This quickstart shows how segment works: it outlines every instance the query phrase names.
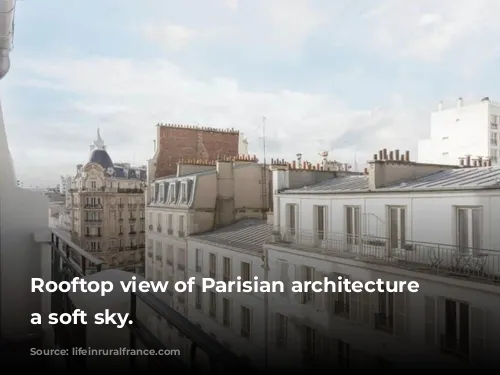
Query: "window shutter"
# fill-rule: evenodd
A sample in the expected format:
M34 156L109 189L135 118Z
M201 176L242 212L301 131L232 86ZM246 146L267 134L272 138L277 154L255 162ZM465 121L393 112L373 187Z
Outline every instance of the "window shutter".
M406 303L407 293L404 291L400 293L394 293L394 332L395 336L402 337L406 336L406 321L407 323L406 314Z
M324 308L324 292L318 292L320 293L313 292L314 294L314 304L316 309L323 310ZM320 271L315 271L314 276L314 281L319 281L323 282L324 278L324 274Z
M295 265L295 276L294 281L298 281L303 282L303 277L302 273L303 267L302 265ZM295 295L294 296L297 302L297 303L302 304L303 302L303 292L301 293L297 292L293 294Z
M283 282L284 286L284 292L280 294L283 298L284 297L288 298L290 291L291 284L290 286L290 284L288 270L289 272L289 267L288 263L284 261L280 261L279 268L276 268L280 270L281 274L281 281Z
M436 308L436 299L431 296L425 296L425 318L424 316L425 324L425 340L426 344L432 346L436 345L436 328L437 324L436 317L437 313Z
M334 303L337 293L331 291L330 286L328 290L324 292L324 304L325 308L329 313L333 314L334 310ZM336 275L333 273L329 273L324 275L328 278L328 281L336 281Z

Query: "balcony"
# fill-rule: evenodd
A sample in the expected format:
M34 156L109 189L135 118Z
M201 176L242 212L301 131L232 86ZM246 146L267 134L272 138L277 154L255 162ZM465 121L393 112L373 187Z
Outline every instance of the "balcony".
M389 238L362 235L358 236L325 232L320 233L312 231L293 231L283 228L274 229L273 234L270 239L269 244L282 247L288 247L311 253L318 253L338 257L353 258L367 262L382 263L416 272L466 279L477 282L500 283L500 251L483 249L467 248L443 244L409 241L396 241Z
M131 217L127 220L129 220L129 222L135 222L138 220L135 218Z
M85 204L84 207L84 209L103 209L103 205L99 204Z
M137 204L128 204L128 209L131 210L136 210L138 206Z
M132 354L124 354L128 360L125 367L130 370L140 370L153 368L197 372L206 370L197 365L198 351L204 352L208 357L213 370L218 369L229 373L242 371L248 367L248 363L230 351L172 308L161 298L153 293L136 292L126 293L120 292L112 298L124 299L127 301L125 310L130 314L128 318L134 323L127 326L128 334L124 335L116 334L112 339L104 334L106 326L96 326L88 329L89 325L75 324L50 326L53 331L53 341L49 345L51 349L67 349L71 352L75 348L93 348L95 343L113 343L117 348L157 350L175 349L168 347L158 339L149 326L148 317L156 316L190 340L189 361L185 363L174 356L155 356L137 357ZM108 265L72 243L65 237L54 231L51 236L51 281L71 281L75 276L89 280L109 280L118 287L119 279L129 279L136 274L114 270L105 270ZM110 303L108 298L73 292L65 293L57 292L50 295L50 312L63 313L73 313L76 309L91 310L90 306L106 304ZM89 366L98 365L91 360L92 356L70 355L62 359L67 370L90 370ZM113 364L113 356L108 356L105 361ZM99 367L103 364L102 357L99 361ZM118 363L123 364L123 355ZM121 306L125 301L117 301ZM142 363L145 359L147 363Z
M100 238L101 236L101 234L100 233L96 234L88 233L84 235L86 236L84 237L91 238Z

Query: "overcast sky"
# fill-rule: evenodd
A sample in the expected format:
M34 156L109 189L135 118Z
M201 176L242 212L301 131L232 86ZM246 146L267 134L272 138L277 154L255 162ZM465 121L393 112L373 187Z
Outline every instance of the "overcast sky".
M410 149L415 156L417 140L428 135L430 111L435 110L440 99L450 106L462 95L466 104L486 96L499 100L500 1L496 0L308 0L51 0L18 2L11 72L0 83L0 92L9 141L18 177L27 184L57 182L61 174L74 173L76 164L85 163L98 126L113 160L144 164L152 154L156 123L165 122L239 128L248 138L251 152L262 156L262 115L267 117L267 156L290 159L300 152L306 159L316 162L321 151L328 150L334 158L343 162L363 164L379 147Z

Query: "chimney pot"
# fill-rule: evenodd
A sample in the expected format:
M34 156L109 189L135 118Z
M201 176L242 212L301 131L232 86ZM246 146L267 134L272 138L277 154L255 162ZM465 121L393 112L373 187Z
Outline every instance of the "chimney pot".
M464 166L465 162L464 158L462 157L460 157L459 160L459 164L460 166Z
M398 150L395 150L395 160L400 160L400 150L396 149Z
M441 111L442 109L443 103L441 100L438 104L438 111Z
M378 156L379 154L379 160L383 160L383 150L379 150Z
M394 153L395 152L391 151L389 153L389 160L394 160Z
M364 174L367 175L368 173L368 168L364 168Z
M403 154L401 154L400 159L401 161L405 161L405 155Z
M388 158L387 148L386 150L384 147L383 152L383 160L387 160Z
M409 162L410 160L410 151L407 150L405 153L405 160Z
M296 161L294 161L296 160L292 161L292 169L296 169Z
M376 154L374 154L373 159L375 162L377 159L378 155Z
M471 165L471 157L470 155L466 155L466 157L465 166L470 167Z
M459 99L458 97L457 103L457 107L462 107L463 103L463 100L461 96Z

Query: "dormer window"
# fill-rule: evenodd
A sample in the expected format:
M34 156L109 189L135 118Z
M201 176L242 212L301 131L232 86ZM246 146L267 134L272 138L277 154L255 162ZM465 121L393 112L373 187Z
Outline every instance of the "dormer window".
M166 183L164 184L163 185L164 197L164 201L166 202L168 198L169 194L168 196L169 190L169 185L170 184Z
M166 184L161 184L159 188L159 200L160 202L164 202L164 185Z
M154 193L155 193L154 198L155 201L158 201L159 189L159 184L157 183L155 183L154 188L155 186Z
M187 203L188 199L187 188L187 182L183 182L181 185L181 202L183 203Z
M170 184L170 189L169 187L170 193L170 198L169 202L171 203L175 203L176 199L176 185L177 184L174 183Z

